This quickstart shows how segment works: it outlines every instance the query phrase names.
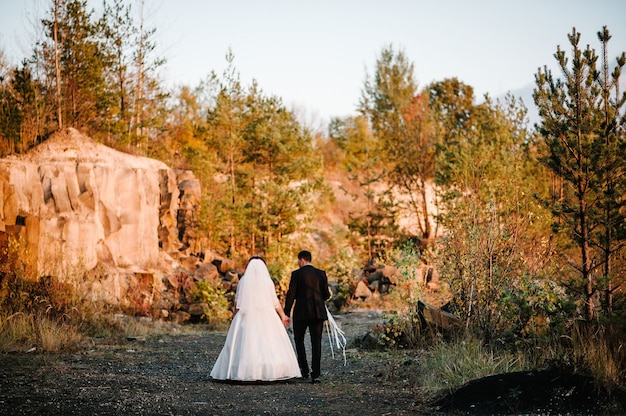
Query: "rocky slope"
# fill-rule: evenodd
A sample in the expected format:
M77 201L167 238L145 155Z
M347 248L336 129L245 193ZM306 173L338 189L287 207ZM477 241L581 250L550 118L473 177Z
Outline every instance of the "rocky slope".
M193 216L194 203L199 200L199 184L188 171L180 176L164 163L148 158L126 154L97 143L71 128L56 134L26 154L0 159L0 232L4 237L0 241L19 241L20 256L35 267L34 276L53 276L66 283L70 283L88 299L116 304L130 303L132 299L148 304L164 289L165 277L178 267L183 245L178 236L185 236L185 220Z

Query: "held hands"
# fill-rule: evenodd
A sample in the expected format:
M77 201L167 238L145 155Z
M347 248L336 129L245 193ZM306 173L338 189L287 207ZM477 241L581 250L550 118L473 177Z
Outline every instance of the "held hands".
M286 314L281 306L280 305L276 307L276 311L280 317L280 318L282 322L285 327L288 326L291 321L290 317L286 315Z

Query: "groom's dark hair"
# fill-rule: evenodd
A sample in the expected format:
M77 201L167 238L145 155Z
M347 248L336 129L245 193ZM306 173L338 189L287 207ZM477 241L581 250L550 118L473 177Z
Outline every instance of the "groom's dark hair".
M298 252L298 259L303 259L308 262L310 263L312 260L312 256L310 252L306 250L305 250Z

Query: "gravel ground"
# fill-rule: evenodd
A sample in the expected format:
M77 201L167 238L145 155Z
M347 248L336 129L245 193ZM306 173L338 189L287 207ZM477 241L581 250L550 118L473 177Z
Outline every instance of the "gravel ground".
M313 385L303 380L269 383L232 384L212 381L209 374L225 340L226 332L200 332L192 334L174 333L156 336L131 338L118 343L100 339L79 354L33 354L17 353L0 355L0 415L229 415L291 415L295 414L326 415L348 414L373 415L400 415L433 414L432 409L418 400L419 388L410 384L403 376L414 365L411 361L401 362L385 354L348 348L346 366L340 353L332 358L328 340L323 340L322 383ZM356 311L350 314L335 317L351 341L365 334L370 327L381 319L380 314L369 311Z
M475 381L437 403L429 403L413 380L419 368L419 358L407 353L387 353L364 350L350 346L355 339L361 339L373 325L382 321L381 313L368 310L355 310L348 314L336 316L336 320L345 332L349 343L346 366L340 353L332 357L327 338L323 338L322 383L313 385L303 380L292 380L284 382L235 384L211 381L209 373L223 345L227 333L204 330L197 325L192 332L173 326L169 333L119 340L99 339L79 353L66 354L13 353L0 355L0 415L324 415L440 415L444 414L503 415L625 415L626 403L612 401L594 391L587 379L573 381L571 377L550 375L545 373L495 376ZM523 411L508 410L512 404Z

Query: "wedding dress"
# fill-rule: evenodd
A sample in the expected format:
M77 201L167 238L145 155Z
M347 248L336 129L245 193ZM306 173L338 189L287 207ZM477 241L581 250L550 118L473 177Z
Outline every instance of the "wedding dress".
M262 259L253 258L249 263L238 285L234 303L238 310L231 323L224 345L210 374L213 379L220 380L251 381L265 381L284 380L301 376L295 353L289 337L276 309L281 307L266 265Z

